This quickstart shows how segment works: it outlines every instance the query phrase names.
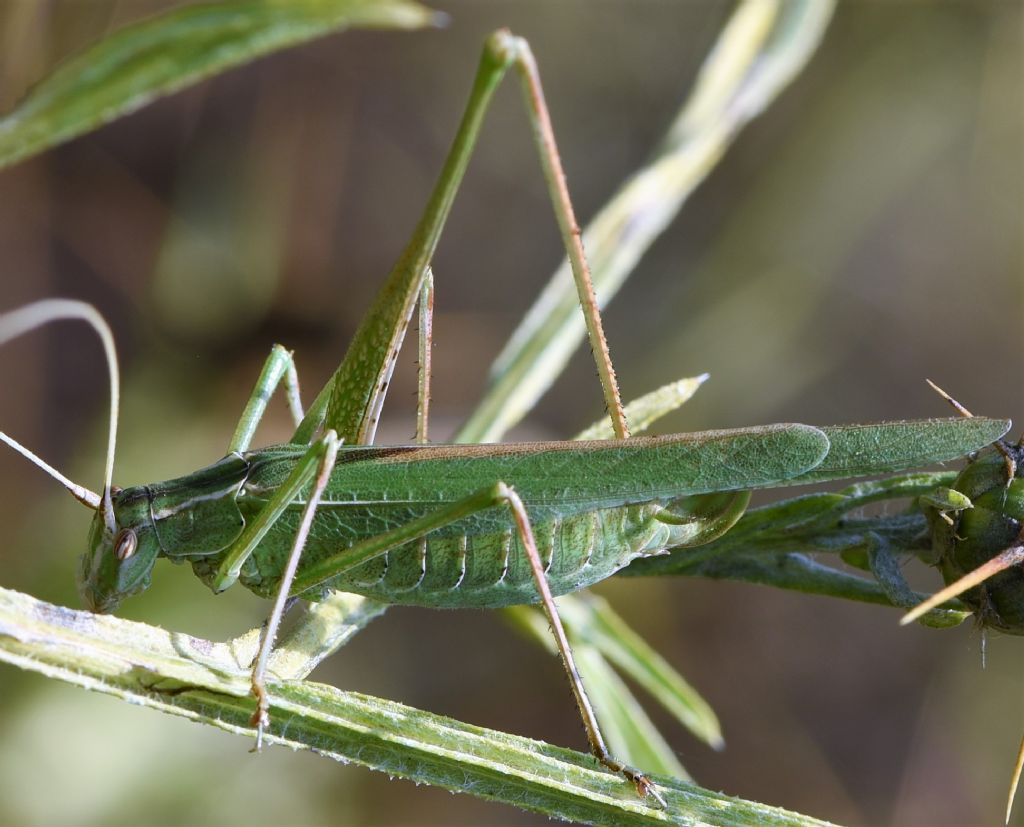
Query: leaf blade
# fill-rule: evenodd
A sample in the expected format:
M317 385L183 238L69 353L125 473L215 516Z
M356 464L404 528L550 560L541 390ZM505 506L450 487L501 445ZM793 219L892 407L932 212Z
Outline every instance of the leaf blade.
M0 169L139 109L158 97L176 92L209 76L277 50L353 26L380 28L420 28L438 20L431 11L409 0L233 0L229 2L181 7L118 30L67 61L33 88L17 107L0 120Z
M652 647L618 615L604 599L585 592L569 602L567 615L573 629L587 636L587 642L593 646L624 674L630 677L646 690L656 701L695 736L716 750L725 746L719 722L711 707L689 683Z
M766 108L805 66L821 40L835 5L833 0L800 0L796 2L748 2L739 3L705 60L694 87L648 164L634 173L582 231L599 305L605 307L651 246L675 218L698 185L707 177L748 122ZM546 392L583 339L584 327L567 262L563 261L491 367L486 393L455 439L460 442L494 442L518 422Z
M398 704L305 681L272 683L272 739L291 747L313 750L330 757L569 820L597 824L643 825L665 823L723 826L821 827L825 822L764 805L742 801L669 779L656 779L672 810L656 809L619 776L597 767L591 756L470 725ZM0 589L0 659L45 675L251 738L248 671L230 647L134 622L51 605L11 590Z

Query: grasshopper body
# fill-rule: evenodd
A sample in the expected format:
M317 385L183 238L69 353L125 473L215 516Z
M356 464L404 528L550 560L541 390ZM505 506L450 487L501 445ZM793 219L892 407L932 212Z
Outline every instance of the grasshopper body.
M579 590L608 577L638 557L709 541L732 525L730 521L677 518L685 497L883 472L949 458L989 441L1007 426L999 420L975 419L825 428L790 424L724 431L612 440L464 446L434 445L341 448L308 537L298 575L337 558L356 543L413 522L498 480L514 487L525 504L553 595ZM97 611L110 611L124 598L147 587L156 557L191 563L198 576L215 589L224 552L259 513L305 452L300 446L283 445L232 455L203 471L171 481L121 490L114 497L117 533L111 533L97 513L78 583L85 601ZM515 526L506 509L490 508L455 521L335 573L296 593L315 600L327 589L350 591L390 603L447 608L493 608L535 602L540 599ZM275 595L307 496L295 497L242 565L239 582L261 596ZM873 456L870 470L849 463L869 434L876 450L889 446L886 459ZM927 434L941 434L946 447L928 444ZM130 556L115 553L132 533Z

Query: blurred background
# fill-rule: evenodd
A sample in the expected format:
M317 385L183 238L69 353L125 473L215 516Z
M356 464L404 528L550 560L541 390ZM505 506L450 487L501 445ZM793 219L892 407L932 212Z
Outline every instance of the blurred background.
M726 2L437 0L452 17L447 29L408 34L351 32L277 55L176 95L0 175L0 309L46 296L72 296L95 303L114 327L125 376L116 480L123 485L177 476L219 459L272 342L295 349L307 401L327 378L418 218L456 126L485 34L504 25L529 38L539 62L578 215L585 222L657 145L733 6ZM606 312L606 327L626 399L676 378L710 370L713 379L659 433L789 421L824 423L948 415L923 380L930 376L977 413L1024 418L1020 365L1024 341L1022 7L1013 1L883 3L842 1L818 54L780 101L748 127ZM1018 640L989 634L985 669L978 630L899 629L895 611L732 584L631 579L604 583L599 589L711 702L722 719L728 748L716 754L666 723L682 761L702 785L857 826L996 824L1024 719L1024 650ZM1 666L0 822L12 824L544 824L546 819L277 748L253 759L243 740ZM451 434L479 396L491 360L563 255L517 89L501 89L436 256L434 439ZM557 662L493 614L394 609L316 672L317 679L480 724L584 750L583 735ZM58 325L0 351L0 426L87 487L100 486L108 390L99 347L83 325ZM1 582L49 601L78 606L73 576L90 515L43 475L6 450L0 453ZM62 58L165 3L0 1L0 110L6 111ZM152 590L123 606L122 615L207 637L228 638L265 619L267 605L237 588L215 599L185 568L160 564ZM589 354L583 349L515 438L566 438L602 413ZM406 442L414 432L415 348L401 360L379 441ZM275 404L259 438L268 444L289 435L284 403ZM938 576L913 569L915 585L933 588Z

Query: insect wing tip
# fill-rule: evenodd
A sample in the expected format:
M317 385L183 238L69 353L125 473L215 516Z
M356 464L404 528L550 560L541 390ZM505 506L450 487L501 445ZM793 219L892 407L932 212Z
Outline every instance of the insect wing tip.
M820 428L804 424L795 424L787 426L793 435L794 446L800 448L804 453L802 458L803 467L798 468L794 467L792 476L798 476L815 468L825 460L831 449L831 442L827 434ZM794 466L800 463L794 457Z
M785 423L754 428L744 434L748 441L740 443L742 452L750 452L747 459L751 461L748 478L741 487L769 487L788 483L818 467L828 455L830 448L830 441L826 433L817 427L796 423Z

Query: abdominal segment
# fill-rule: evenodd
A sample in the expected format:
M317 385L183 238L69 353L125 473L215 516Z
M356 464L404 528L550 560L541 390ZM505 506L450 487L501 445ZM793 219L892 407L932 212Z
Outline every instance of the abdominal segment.
M472 607L493 608L535 602L539 599L526 553L511 518L495 519L493 514L485 521L469 518L392 549L330 579L301 597L317 600L329 589L351 592L389 603L444 608ZM530 516L535 538L551 591L556 595L577 591L604 579L639 556L652 553L670 543L669 528L652 518L659 506L648 504L583 512L563 518L542 513ZM346 547L418 515L393 507L389 515L351 508L319 513L299 566L330 558L342 561ZM273 597L298 525L298 510L290 510L280 518L243 567L239 581L261 596Z

